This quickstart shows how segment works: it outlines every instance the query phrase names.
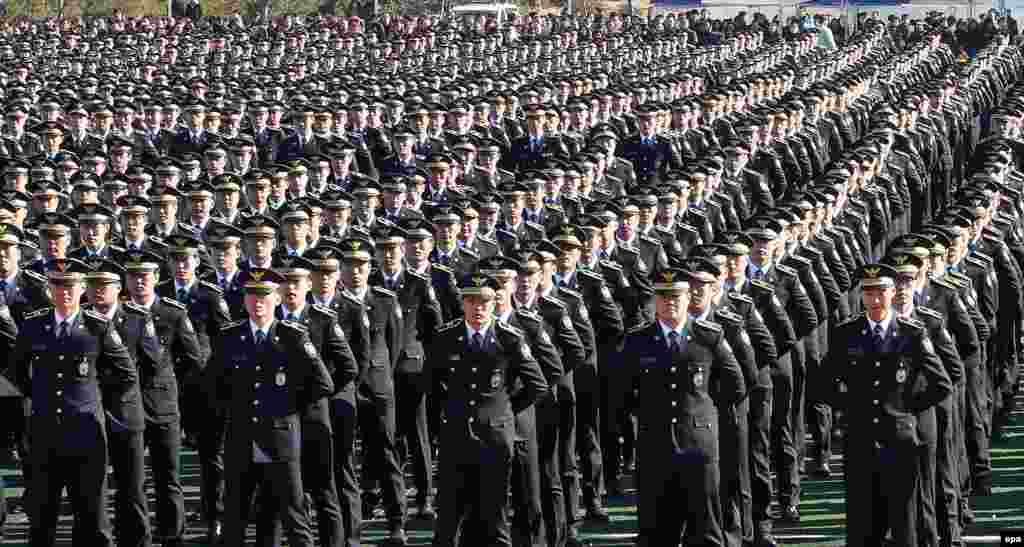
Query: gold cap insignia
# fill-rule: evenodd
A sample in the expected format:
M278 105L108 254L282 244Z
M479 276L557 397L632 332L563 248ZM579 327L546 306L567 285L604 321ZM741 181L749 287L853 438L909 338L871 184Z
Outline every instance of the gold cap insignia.
M906 264L909 259L910 258L905 255L898 255L894 257L894 262L898 265L902 265Z
M668 271L660 273L662 277L665 282L670 283L674 281L675 276L675 272Z
M873 267L869 268L865 268L864 273L869 277L873 277L871 278L878 277L878 276L881 270L880 268L876 267Z
M250 272L250 274L253 279L257 281L261 281L266 272L263 271L254 271Z

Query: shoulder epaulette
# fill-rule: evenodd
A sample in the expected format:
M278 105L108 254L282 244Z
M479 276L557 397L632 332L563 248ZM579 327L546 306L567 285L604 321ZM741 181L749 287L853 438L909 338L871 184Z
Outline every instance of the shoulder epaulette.
M394 291L380 287L375 286L370 289L376 294L382 295L388 297L398 297Z
M109 250L116 253L123 253L127 250L125 248L113 245L109 245Z
M942 320L943 316L935 310L931 308L923 306L917 306L915 309L922 315L927 316L933 319Z
M786 258L802 268L809 268L812 264L810 259L796 255L792 255ZM779 267L785 266L780 264Z
M488 236L481 235L477 234L477 240L488 245L498 246L497 240Z
M563 294L571 298L578 300L584 299L582 293L566 287L559 287L559 294L561 295Z
M981 238L990 242L998 245L1003 243L1001 239L992 234L987 233L983 233Z
M694 321L695 326L699 329L703 329L710 332L721 333L723 329L721 325L717 323L709 321L699 319Z
M333 310L328 307L321 304L312 304L311 309L315 310L320 313L335 318L337 317L337 313Z
M822 255L822 251L812 245L805 245L801 250L814 255L814 259L820 259ZM802 256L798 258L803 258Z
M162 247L169 247L159 236L151 235L146 238L149 242Z
M405 272L407 276L409 276L421 280L421 281L429 283L430 281L426 275L411 271L412 270L406 270Z
M789 276L796 277L798 276L798 273L792 268L788 266L781 264L777 264L776 268L779 272Z
M578 269L577 273L580 278L584 278L589 280L593 282L603 282L604 278L600 275L590 270L586 270Z
M199 280L200 285L213 292L219 295L223 295L223 289L219 286L215 284L208 282L209 281Z
M751 280L750 282L752 288L766 293L770 295L774 294L775 290L774 286L762 280Z
M983 261L971 256L964 257L964 262L968 264L977 268L987 268L988 264L987 266Z
M993 258L986 253L976 250L972 254L973 257L985 262L985 263L989 264L993 263Z
M280 323L281 326L297 332L304 332L308 331L307 327L300 323L294 321L286 320L281 320Z
M347 291L341 291L339 294L344 298L352 302L362 305L364 303L359 299L354 295L353 295Z
M183 304L175 300L168 297L162 297L161 302L166 305L185 311L187 311L187 307Z
M909 329L913 331L919 331L924 329L924 324L920 321L912 318L898 317L897 320L898 326Z
M602 268L606 268L611 270L620 271L622 270L622 265L612 260L600 260L599 263L602 267Z
M850 317L843 321L838 324L837 327L849 324L859 320L864 317L864 313L861 313L854 316Z
M24 315L24 319L31 319L44 316L54 309L51 307L44 307L39 309L35 310Z
M457 327L463 323L463 319L455 319L439 327L438 332L442 332L450 330Z
M471 257L475 259L479 259L479 254L471 249L465 247L461 247L463 248L460 248L460 252L467 254Z
M638 324L628 329L626 333L633 334L639 333L650 327L654 323L651 321Z
M83 315L91 319L100 323L107 323L108 321L107 317L104 316L95 311L90 309L85 309L87 310L82 310Z
M677 225L677 230L687 231L699 236L699 231L693 226L687 223L681 223ZM671 233L671 231L668 232Z
M523 332L517 328L507 323L500 321L495 321L494 323L496 330L505 332L519 337L523 337Z
M718 309L715 313L715 319L722 323L727 323L734 326L742 325L743 321L743 318L737 314L725 309Z
M527 320L535 322L540 322L542 319L536 312L523 308L516 308L516 315Z
M440 264L435 263L431 263L431 268L434 269L447 273L451 274L454 273L452 269L447 266Z
M952 284L948 281L941 278L935 278L931 280L931 283L936 284L942 287L955 291L957 290L957 287Z
M130 301L126 301L121 304L124 309L129 312L141 315L149 315L150 311L146 308L138 305Z
M540 301L548 305L563 309L566 307L565 304L556 298L549 296L542 296Z
M23 271L26 277L35 282L42 284L47 284L48 282L47 278L41 274L32 270L25 269L21 271Z
M748 304L754 304L754 300L747 295L741 293L735 292L728 293L728 297L730 300L742 302Z
M947 272L946 276L960 283L965 286L970 286L971 280L969 277L962 273L958 272Z
M242 325L248 321L247 319L230 322L223 325L220 329L221 332L225 332Z

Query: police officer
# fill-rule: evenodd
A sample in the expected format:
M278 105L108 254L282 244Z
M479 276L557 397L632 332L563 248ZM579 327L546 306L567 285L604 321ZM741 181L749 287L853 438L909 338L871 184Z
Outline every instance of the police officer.
M30 450L31 480L30 542L35 545L55 544L61 492L67 486L75 515L74 541L99 546L111 546L112 542L104 498L105 494L108 445L104 432L105 412L123 416L125 396L138 384L137 372L118 332L108 320L96 312L81 309L80 301L84 291L83 275L89 271L86 265L74 259L56 259L47 266L50 291L54 305L26 315L15 350L9 362L18 387L31 398L31 418L29 425L32 441Z
M139 368L142 396L146 418L144 440L149 451L156 502L156 531L154 535L168 546L180 545L185 531L184 495L180 477L181 417L179 405L179 390L176 371L199 371L204 365L200 346L186 309L175 300L157 297L155 290L164 259L150 252L138 250L127 250L124 256L127 291L131 300L123 304L126 309L145 311L150 317L160 349L160 361L148 367ZM208 539L220 539L219 515L208 518ZM216 505L211 499L207 508L211 514Z
M404 321L403 338L395 374L395 395L397 407L397 421L399 437L404 439L405 452L411 457L414 482L417 492L416 505L418 518L431 519L435 517L433 506L433 461L427 427L426 395L418 378L427 357L426 353L432 335L443 322L441 309L432 281L426 276L410 271L405 264L406 233L402 228L395 226L385 228L376 235L376 244L380 254L380 268L370 275L369 282L371 286L384 288L395 293L403 312Z
M952 386L923 324L917 320L900 318L893 308L897 271L884 264L868 264L858 274L862 284L864 313L836 327L825 366L834 381L833 406L843 409L848 419L845 441L845 472L847 525L847 543L851 545L883 545L888 532L896 545L919 546L917 538L916 487L919 454L922 442L918 432L917 417L950 395Z
M404 482L396 456L394 369L402 347L403 314L395 292L379 287L371 287L368 283L373 252L372 242L364 238L349 238L341 242L341 283L347 295L363 306L365 313L363 321L368 332L366 360L360 364L360 377L357 392L358 411L356 415L363 435L364 461L361 477L364 487L381 482L386 514L389 521L389 542L405 545L405 493ZM363 503L363 516L371 515L378 498L374 492L365 491Z
M639 527L638 546L673 544L684 535L686 544L723 545L719 496L719 408L738 402L746 393L743 375L720 325L706 320L690 320L688 310L690 300L688 274L683 270L671 268L660 273L655 285L656 321L631 329L626 338L623 363L630 371L639 425L638 457L642 464L638 471Z
M111 407L125 411L124 415L109 413L107 423L111 462L117 487L115 502L116 511L115 534L118 544L141 546L149 545L151 538L148 507L144 485L145 471L143 430L145 425L142 398L138 384L123 395L123 404ZM152 371L161 360L161 352L151 320L147 311L131 304L121 306L119 299L125 269L119 264L110 260L97 259L86 264L93 268L85 277L90 310L103 315L118 332L130 354L140 380L143 370Z
M468 545L510 545L507 496L512 462L514 438L514 416L534 404L548 393L548 385L521 331L494 319L496 281L488 276L474 274L462 278L459 283L463 298L464 319L453 321L439 330L434 346L441 358L430 361L424 372L424 381L433 388L431 393L441 398L446 418L442 428L444 452L441 461L441 482L447 489L443 492L433 543L434 547L454 547L461 530L462 542ZM513 394L513 387L519 382L523 387Z
M300 414L305 406L333 393L333 382L309 337L307 329L295 322L275 319L275 311L280 302L278 290L285 278L272 270L254 268L245 274L246 308L250 319L231 323L222 327L204 379L210 397L231 416L226 443L225 518L224 545L244 544L249 511L254 491L257 487L267 493L265 500L273 505L265 509L272 516L281 518L291 546L312 546L309 520L304 509L303 483L300 468L301 434Z
M344 385L354 380L358 374L358 366L338 321L338 314L326 305L306 303L310 287L310 274L315 267L313 263L302 257L278 255L274 262L275 270L285 278L280 288L282 302L276 313L277 319L290 321L306 328L311 341L329 373ZM302 434L301 467L304 487L316 509L319 543L323 547L340 547L345 536L334 472L334 445L327 397L323 397L312 401L303 409L301 418ZM258 536L278 538L280 534L280 520L270 514L264 514L258 520ZM274 507L274 500L267 498L268 493L263 491L258 506L267 513Z

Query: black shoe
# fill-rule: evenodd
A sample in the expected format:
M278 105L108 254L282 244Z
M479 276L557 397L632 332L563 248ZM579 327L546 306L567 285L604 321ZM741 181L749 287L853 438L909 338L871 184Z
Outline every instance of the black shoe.
M418 503L414 518L425 520L432 520L436 519L436 512L430 499L429 498Z
M828 461L816 463L811 467L810 477L814 479L823 480L828 480L832 478L832 472Z
M222 541L223 535L222 523L219 521L214 521L209 524L209 528L206 537L206 543L211 546L219 545Z
M407 543L407 537L402 524L400 523L393 523L390 528L390 532L386 541L385 540L385 545L394 546L405 546Z
M798 524L800 521L800 514L796 505L786 505L782 510L779 519L782 522L788 524Z
M587 520L605 523L610 522L610 517L606 509L602 507L601 502L595 499L587 503L585 518Z

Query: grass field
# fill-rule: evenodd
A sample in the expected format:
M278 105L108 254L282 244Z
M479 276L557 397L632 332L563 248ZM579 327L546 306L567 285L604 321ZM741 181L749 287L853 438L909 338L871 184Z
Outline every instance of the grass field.
M999 545L999 530L1024 528L1024 413L1018 411L1006 431L1005 441L993 447L994 487L992 496L975 500L972 505L979 520L965 531L967 543L973 545ZM843 488L841 478L830 480L804 480L803 486L804 493L800 508L802 516L800 525L795 527L777 527L777 538L786 545L823 546L843 545L845 521ZM627 488L627 496L610 500L611 523L603 526L587 524L581 530L584 538L595 546L632 545L636 522L636 507L634 493ZM190 510L198 507L199 484L196 454L188 450L183 456L184 478L187 504ZM4 545L27 545L27 520L21 512L8 517ZM409 521L409 545L429 545L431 538L431 522ZM9 498L20 495L22 488L20 471L13 467L0 467L8 486L6 494ZM373 545L381 542L385 533L384 520L376 520L369 523L364 533L364 544ZM66 515L61 518L59 545L70 545L70 517ZM193 545L200 546L205 529L190 526L187 537ZM832 463L837 476L842 472L842 456L837 454Z

